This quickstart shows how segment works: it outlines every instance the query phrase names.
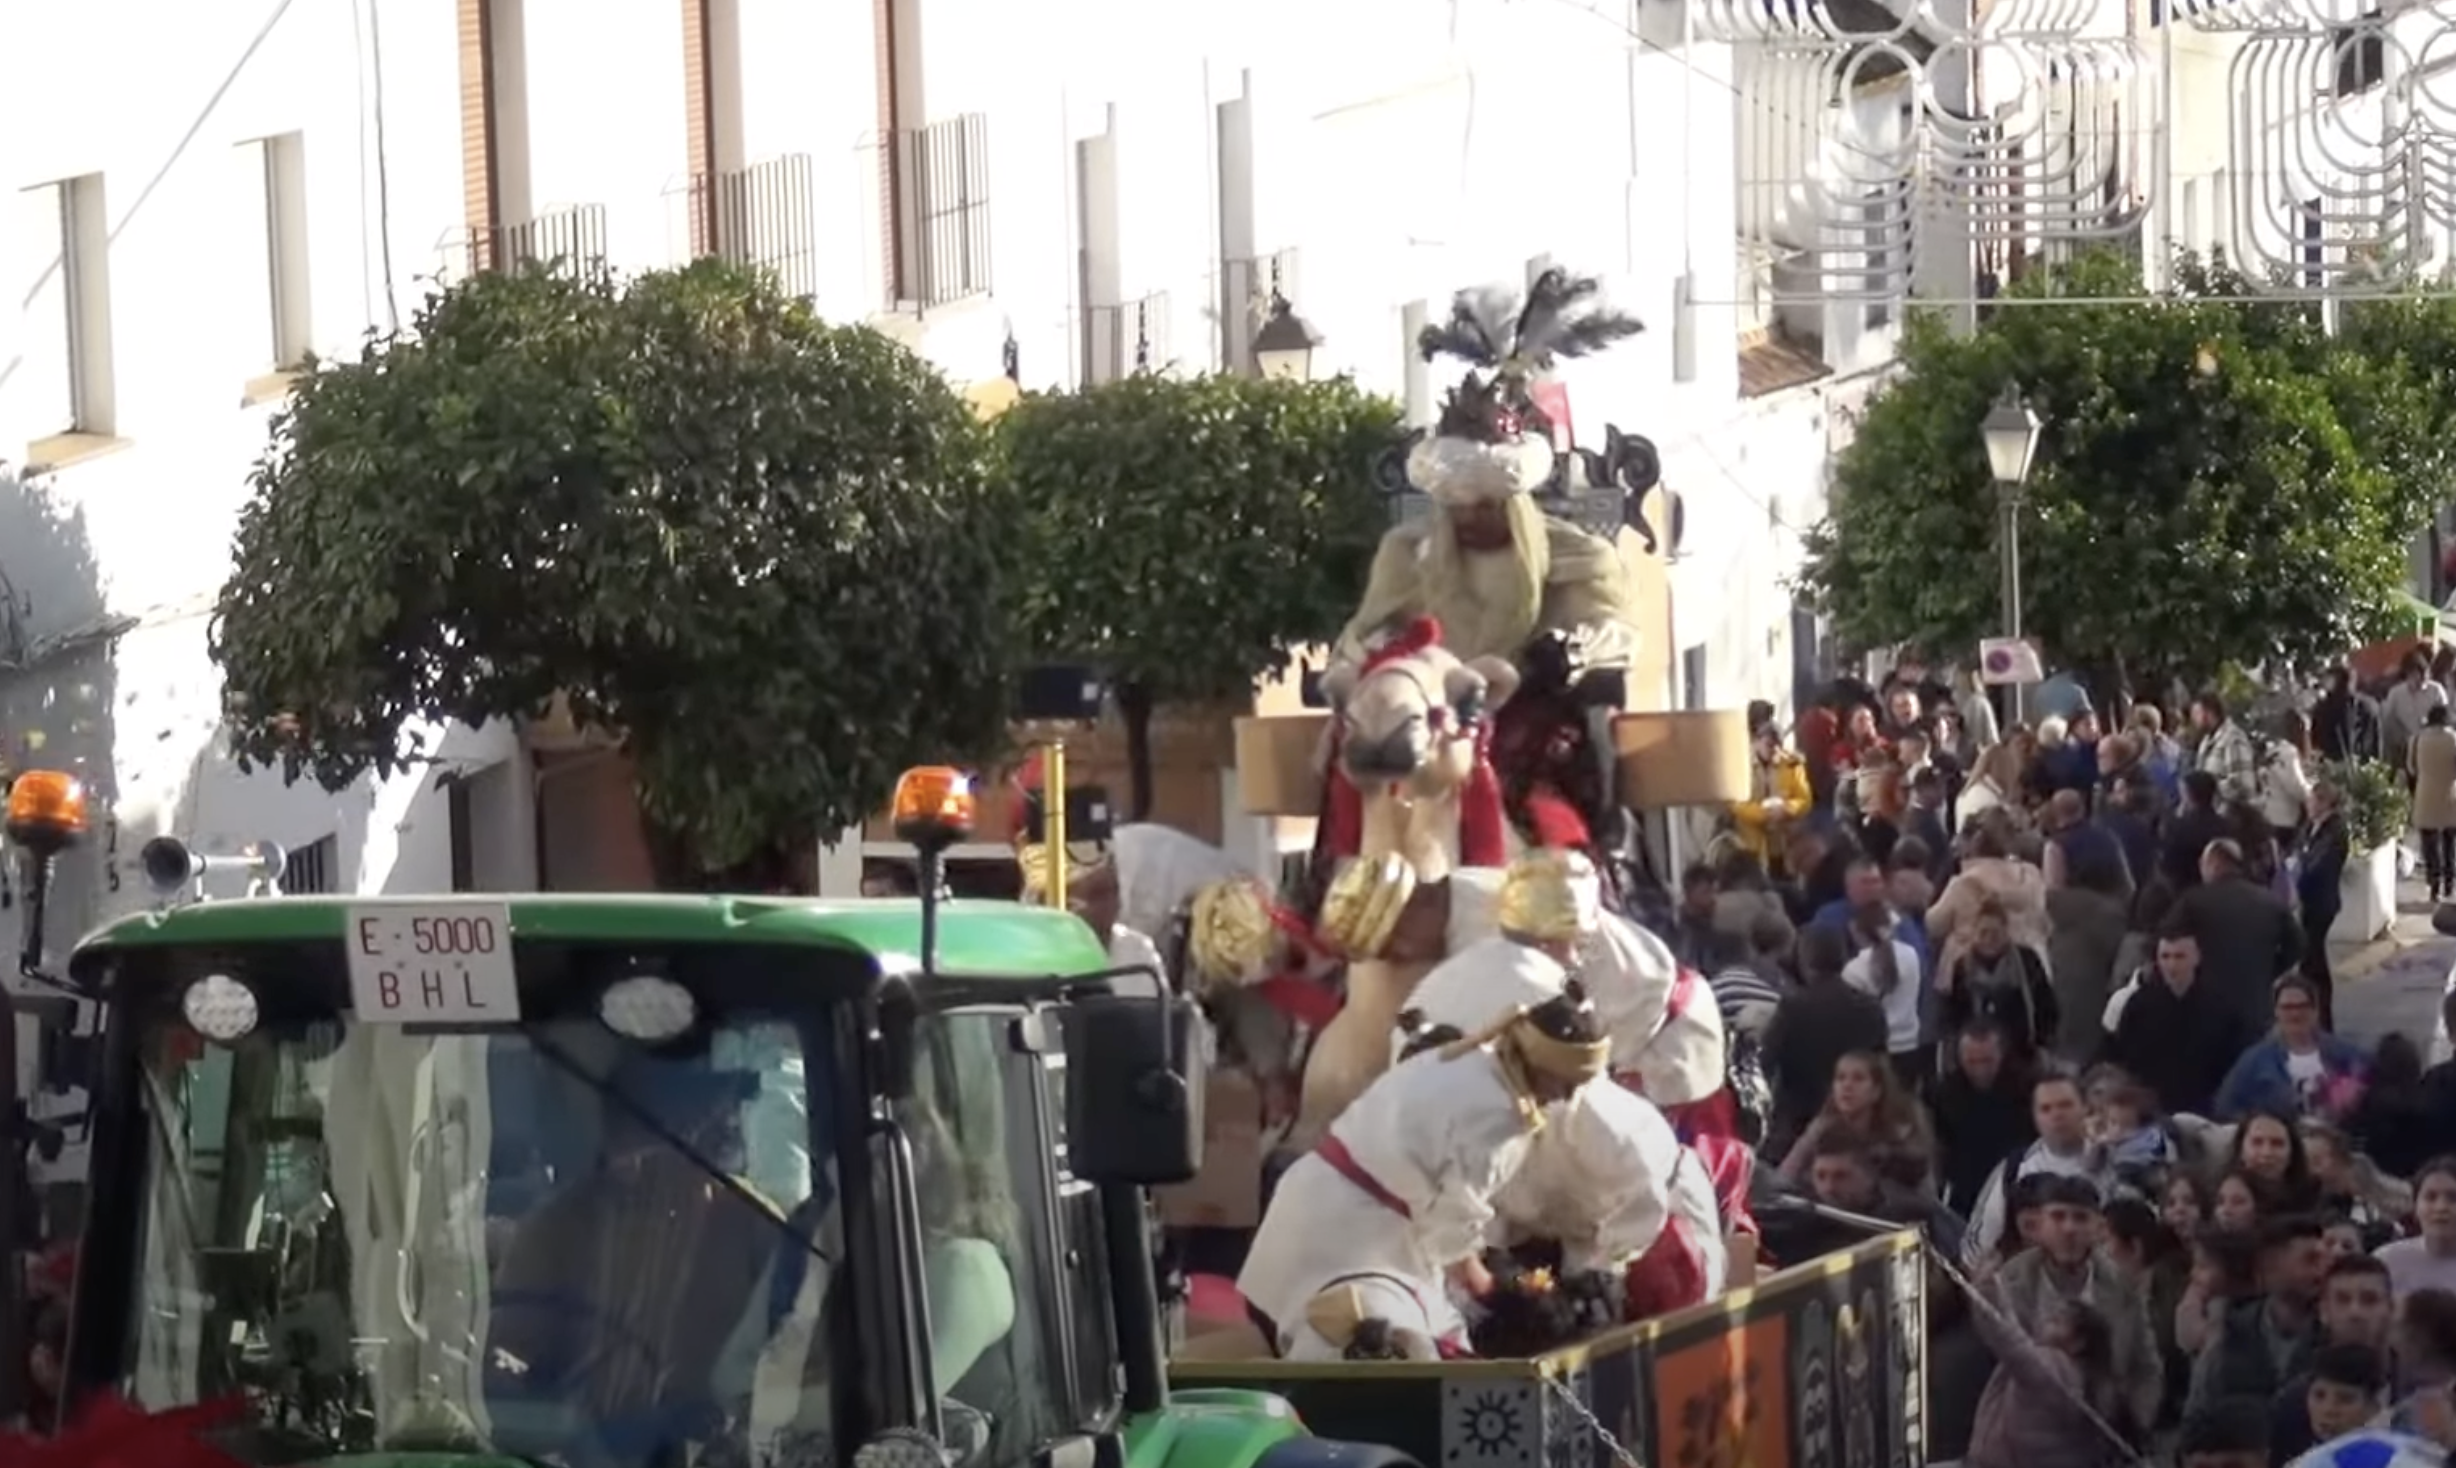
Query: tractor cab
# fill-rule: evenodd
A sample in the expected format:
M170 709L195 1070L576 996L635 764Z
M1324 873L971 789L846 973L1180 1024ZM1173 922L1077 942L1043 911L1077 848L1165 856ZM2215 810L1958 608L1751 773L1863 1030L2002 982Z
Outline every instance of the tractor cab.
M1186 1001L1116 994L1102 943L1067 912L940 898L939 856L970 830L970 787L954 770L920 769L897 788L896 826L921 855L918 900L536 894L167 900L88 936L55 974L41 964L40 878L83 829L83 796L65 776L19 775L8 802L10 838L29 866L27 975L100 1007L84 1080L92 1092L90 1201L70 1309L62 1415L109 1395L150 1412L215 1403L212 1441L243 1464L492 1465L950 1468L1279 1461L1302 1430L1281 1402L1242 1392L1168 1395L1143 1189L1196 1171L1203 1085ZM21 1310L0 1319L9 1388L22 1390ZM26 1160L15 1140L0 1150L14 1186Z

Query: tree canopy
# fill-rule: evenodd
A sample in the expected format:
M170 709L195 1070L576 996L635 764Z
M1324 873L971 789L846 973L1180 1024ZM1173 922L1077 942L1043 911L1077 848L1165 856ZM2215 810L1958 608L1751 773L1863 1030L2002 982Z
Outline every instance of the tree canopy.
M851 826L882 803L904 761L991 753L1003 734L1013 646L1006 634L1016 539L1008 498L985 476L986 434L935 371L874 330L833 326L756 274L703 262L622 281L535 268L480 275L431 296L405 331L374 340L355 360L318 363L274 421L217 609L212 651L224 670L238 754L335 787L415 761L423 722L533 716L559 692L580 722L623 731L645 812L666 853L703 872L732 866Z
M2335 336L2311 306L2256 299L2259 289L2222 265L2182 259L2172 289L2151 296L2126 261L2099 254L2026 280L1966 338L1929 313L1914 314L1905 330L1900 377L1877 396L1836 468L1828 519L1809 534L1801 584L1848 639L1866 646L1905 642L1953 655L2000 631L1997 501L1979 425L2006 387L2019 388L2044 423L2022 510L2023 629L2052 662L2109 682L2207 674L2274 656L2306 661L2340 655L2395 617L2406 580L2409 542L2448 494L2456 307L2421 294L2346 305ZM2019 304L2061 294L2076 304Z
M997 421L998 464L1029 516L1023 555L1035 570L1023 595L1018 631L1028 649L1047 657L1090 661L1109 672L1126 718L1140 801L1150 789L1140 731L1156 701L1226 699L1244 694L1257 677L1283 667L1294 648L1333 636L1352 612L1390 510L1370 477L1374 458L1399 440L1403 412L1345 380L1306 382L1213 375L1185 379L1140 374L1072 392L1032 396Z

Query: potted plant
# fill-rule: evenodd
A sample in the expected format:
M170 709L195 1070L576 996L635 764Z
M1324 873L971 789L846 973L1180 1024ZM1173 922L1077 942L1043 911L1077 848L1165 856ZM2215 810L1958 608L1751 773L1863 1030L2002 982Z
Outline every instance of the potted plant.
M2347 831L2349 855L2343 878L2341 913L2328 935L2314 935L2314 941L2368 942L2386 932L2396 916L2397 850L2409 820L2410 800L2398 770L2383 760L2355 759L2327 763L2324 776L2339 789Z

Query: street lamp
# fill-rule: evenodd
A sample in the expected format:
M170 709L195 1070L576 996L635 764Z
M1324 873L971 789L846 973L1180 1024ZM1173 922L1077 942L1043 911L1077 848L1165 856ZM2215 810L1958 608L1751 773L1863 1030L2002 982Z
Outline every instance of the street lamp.
M1251 347L1256 367L1264 378L1310 380L1312 352L1325 340L1317 329L1296 312L1289 301L1274 288L1269 298L1265 320L1253 338Z
M2014 387L2009 386L1981 423L1982 438L1997 491L2000 524L2001 592L2005 636L2017 642L2022 638L2019 529L2023 496L2043 424ZM2013 723L2024 720L2025 684L2013 681L2009 698Z

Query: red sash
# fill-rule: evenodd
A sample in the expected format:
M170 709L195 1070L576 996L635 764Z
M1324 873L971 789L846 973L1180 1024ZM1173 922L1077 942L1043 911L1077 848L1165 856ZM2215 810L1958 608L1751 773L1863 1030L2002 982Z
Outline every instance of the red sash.
M1412 1220L1412 1210L1406 1202L1386 1187L1358 1163L1342 1140L1334 1134L1323 1137L1313 1152L1337 1173L1381 1206L1403 1219Z

